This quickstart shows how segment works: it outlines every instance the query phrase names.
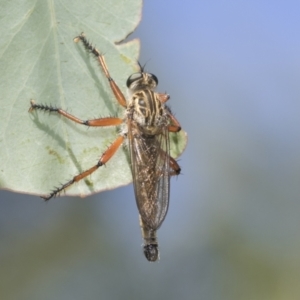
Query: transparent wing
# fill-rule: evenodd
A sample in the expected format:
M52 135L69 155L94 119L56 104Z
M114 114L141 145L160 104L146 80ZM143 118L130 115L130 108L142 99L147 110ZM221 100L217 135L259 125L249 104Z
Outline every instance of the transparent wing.
M157 229L163 221L167 213L169 202L170 180L169 137L167 128L163 129L162 133L156 136L146 137L141 134L134 124L129 121L128 128L128 136L134 188L137 206L142 219L147 226L152 229Z

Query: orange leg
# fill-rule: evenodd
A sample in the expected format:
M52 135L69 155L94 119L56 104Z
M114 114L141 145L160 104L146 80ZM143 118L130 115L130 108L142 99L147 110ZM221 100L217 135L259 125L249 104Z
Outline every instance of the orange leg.
M50 106L38 104L35 103L34 100L31 100L31 106L29 110L29 112L33 111L34 109L38 109L51 112L55 112L75 122L83 125L92 126L116 126L121 124L122 123L122 119L114 117L110 117L91 120L82 120L78 118L59 108L55 108Z
M177 119L175 117L170 111L169 114L172 123L173 124L168 126L168 131L171 132L178 132L181 130L181 126ZM179 175L181 171L181 169L176 160L170 156L169 159L171 160L169 161L170 167L173 171L172 170L170 176Z
M105 75L109 82L111 89L120 105L121 105L126 108L126 100L123 94L116 83L115 82L110 75L107 67L105 61L104 56L94 47L89 43L84 34L85 33L81 33L80 35L74 38L74 42L78 42L81 40L85 48L94 55L95 55Z
M159 100L163 103L167 102L170 98L171 97L167 94L163 93L158 93Z
M62 191L74 183L79 181L96 171L98 168L102 166L110 160L110 159L115 153L121 145L123 142L124 138L123 136L119 136L110 146L102 155L97 164L89 169L73 177L70 181L63 185L59 188L54 189L49 195L41 197L46 200L46 201L53 197L54 197Z
M179 175L181 171L181 169L176 160L164 151L162 150L161 149L160 154L162 159L164 160L168 158L169 160L169 169L170 167L169 174L170 176ZM161 174L161 170L158 170L159 174Z
M169 116L171 121L171 125L168 126L168 131L171 132L179 132L181 130L181 126L177 119L175 117L171 112L169 112Z
M171 110L167 107L165 107L168 112L169 112L169 116L172 124L168 126L168 131L171 132L179 132L181 129L180 123L178 121L175 117L171 112ZM159 100L163 103L167 102L170 98L170 96L168 94L164 93L157 93Z
M172 170L170 174L171 176L178 175L180 174L181 170L181 169L176 160L170 156L169 158L170 160L170 167Z

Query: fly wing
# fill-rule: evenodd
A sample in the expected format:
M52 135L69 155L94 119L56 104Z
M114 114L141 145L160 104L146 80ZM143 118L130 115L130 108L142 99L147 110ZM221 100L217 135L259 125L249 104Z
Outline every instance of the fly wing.
M167 213L169 203L170 177L169 138L167 128L163 129L161 134L153 136L143 136L131 121L129 122L128 131L129 144L134 188L137 206L142 219L147 226L152 229L157 229L163 221Z

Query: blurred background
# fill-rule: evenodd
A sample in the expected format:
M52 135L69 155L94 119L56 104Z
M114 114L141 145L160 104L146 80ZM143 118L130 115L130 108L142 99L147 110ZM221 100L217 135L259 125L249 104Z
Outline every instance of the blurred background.
M85 198L60 198L44 203L40 198L0 191L0 299L171 299L273 299L300 299L300 255L300 117L300 1L190 1L153 0L144 2L142 22L136 31L127 40L138 37L141 41L141 64L147 62L146 69L159 77L159 90L171 94L170 105L189 137L188 147L179 160L183 175L172 179L170 209L167 217L158 233L162 259L157 263L148 263L142 253L142 242L132 185Z

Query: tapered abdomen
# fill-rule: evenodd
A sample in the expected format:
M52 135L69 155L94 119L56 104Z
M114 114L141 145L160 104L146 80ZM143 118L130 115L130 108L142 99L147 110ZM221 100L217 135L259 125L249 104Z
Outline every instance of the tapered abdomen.
M152 261L153 262L159 259L159 252L157 239L156 234L156 229L153 229L147 226L140 216L139 217L141 230L142 232L142 236L144 240L144 244L143 247L144 254L148 261Z

